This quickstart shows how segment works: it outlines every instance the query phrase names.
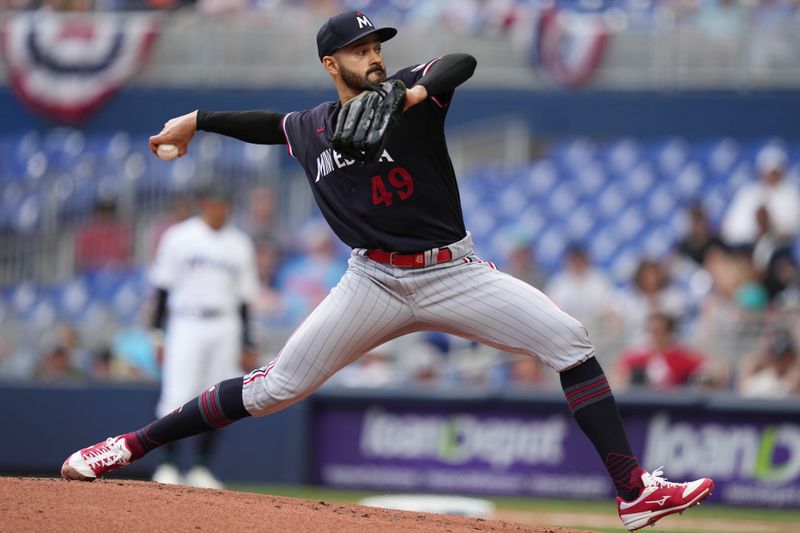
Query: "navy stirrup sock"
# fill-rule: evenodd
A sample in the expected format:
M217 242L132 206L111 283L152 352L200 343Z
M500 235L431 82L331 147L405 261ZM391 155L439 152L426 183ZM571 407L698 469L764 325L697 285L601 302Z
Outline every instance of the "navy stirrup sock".
M244 407L242 396L243 377L223 381L204 391L200 395L169 414L134 432L124 435L127 444L132 453L132 459L135 460L163 444L224 427L240 419L250 416Z
M629 445L613 394L602 369L596 359L592 357L579 365L560 373L560 379L569 408L578 424L597 450L615 486L617 493L623 500L630 501L638 496L641 485L640 477L643 472Z

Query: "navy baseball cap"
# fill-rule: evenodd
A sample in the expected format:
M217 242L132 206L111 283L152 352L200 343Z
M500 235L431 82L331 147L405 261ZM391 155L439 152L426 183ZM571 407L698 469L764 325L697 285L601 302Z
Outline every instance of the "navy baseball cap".
M331 17L319 30L317 36L317 43L320 62L326 56L332 55L336 51L368 35L376 33L381 43L393 38L397 33L397 29L390 27L376 28L368 17L360 11L350 11Z

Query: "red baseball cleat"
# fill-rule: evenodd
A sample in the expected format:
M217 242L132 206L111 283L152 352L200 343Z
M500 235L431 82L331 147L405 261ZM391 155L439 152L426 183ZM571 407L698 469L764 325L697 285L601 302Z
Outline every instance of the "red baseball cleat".
M130 462L132 452L128 449L124 436L113 437L92 446L79 450L68 457L62 465L61 474L64 479L71 480L92 481L110 471L127 466Z
M682 483L670 482L661 477L662 471L658 469L651 473L644 472L641 476L643 488L638 498L632 501L625 501L618 497L617 504L620 518L627 529L633 531L654 523L665 516L675 513L680 513L693 505L697 504L714 490L714 481L708 478L702 478L694 481Z

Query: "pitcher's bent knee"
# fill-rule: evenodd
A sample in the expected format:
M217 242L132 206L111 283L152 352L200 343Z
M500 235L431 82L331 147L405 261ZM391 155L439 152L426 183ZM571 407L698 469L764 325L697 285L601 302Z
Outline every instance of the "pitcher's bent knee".
M281 410L308 397L316 388L303 387L296 384L278 383L268 374L258 374L254 376L245 378L242 391L244 407L254 417L265 416Z
M595 348L588 335L586 328L576 318L564 313L560 316L559 335L549 338L547 343L542 345L538 354L545 364L560 372L578 365L595 356Z

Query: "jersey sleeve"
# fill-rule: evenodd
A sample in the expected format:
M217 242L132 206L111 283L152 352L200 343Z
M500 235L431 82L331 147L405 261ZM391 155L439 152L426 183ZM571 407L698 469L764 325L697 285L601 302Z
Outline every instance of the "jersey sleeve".
M430 69L440 58L437 57L415 66L407 67L397 72L393 77L404 82L407 87L413 86L428 73ZM451 90L443 94L434 95L430 95L430 99L434 104L440 108L446 108L452 99L455 90Z
M149 274L149 281L155 287L167 290L171 289L176 279L178 267L177 263L178 259L177 241L175 235L174 227L167 230L161 238L157 247L155 260Z
M294 158L303 161L308 145L308 140L312 134L310 125L309 111L300 111L298 112L291 112L285 115L282 121L282 126L283 132L286 138L288 153Z

